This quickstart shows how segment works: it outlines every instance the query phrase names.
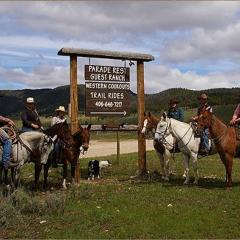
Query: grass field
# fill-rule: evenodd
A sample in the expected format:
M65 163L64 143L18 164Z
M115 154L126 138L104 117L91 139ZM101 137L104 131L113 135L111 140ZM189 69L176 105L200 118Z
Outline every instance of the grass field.
M160 165L155 152L147 152L147 165L150 172L149 178L145 180L131 180L130 176L135 175L137 168L137 154L130 154L122 155L119 165L117 165L115 156L97 158L101 160L107 159L113 162L112 168L105 171L103 180L88 182L86 169L89 159L82 159L81 169L82 181L80 187L72 187L66 191L60 190L60 184L61 180L60 169L52 169L49 180L55 190L44 194L40 192L32 193L29 189L33 180L33 168L31 164L24 166L23 183L23 190L17 192L9 198L1 198L0 223L0 238L82 238L86 239L107 238L195 238L240 238L240 208L239 204L240 196L240 166L239 159L234 160L233 178L234 184L232 191L224 190L224 168L217 155L207 157L199 160L199 168L200 180L198 185L182 186L183 180L181 176L183 171L180 153L176 155L175 163L176 175L172 176L170 183L162 182L157 172Z

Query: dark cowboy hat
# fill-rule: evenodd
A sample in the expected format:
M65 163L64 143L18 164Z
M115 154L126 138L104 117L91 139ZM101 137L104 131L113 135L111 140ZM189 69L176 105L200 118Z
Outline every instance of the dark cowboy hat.
M208 98L207 94L206 93L202 93L198 98L200 101L200 99L207 100Z
M170 105L174 104L178 104L180 101L176 99L171 99L169 103Z

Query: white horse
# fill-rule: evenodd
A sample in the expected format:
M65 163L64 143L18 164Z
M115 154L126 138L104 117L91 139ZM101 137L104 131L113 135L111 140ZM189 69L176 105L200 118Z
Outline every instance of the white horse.
M19 135L17 139L13 142L12 147L12 162L15 162L19 164L12 170L12 181L13 187L17 187L19 185L20 175L20 168L27 162L33 161L35 164L35 183L37 183L39 177L40 169L41 165L47 163L48 157L50 153L54 148L53 139L41 132L35 131L31 131L29 132L25 132ZM0 169L0 179L2 179L3 166L1 164ZM7 177L7 171L5 171L5 184L8 184ZM2 159L2 145L0 148L0 159Z
M180 151L183 153L184 166L185 170L184 169L184 174L186 177L184 184L189 184L189 163L190 159L191 159L193 163L194 175L195 177L194 184L198 184L198 165L197 167L198 159L198 154L200 143L200 138L196 138L194 134L194 132L190 124L185 123L179 121L172 118L168 118L166 114L167 113L164 113L159 122L155 133L155 137L154 137L156 141L163 141L167 139L171 135L175 137Z
M170 134L163 139L153 140L153 145L156 152L160 161L161 168L162 174L162 179L166 181L169 181L170 169L170 165L171 153L174 149L173 136ZM157 125L160 119L149 112L148 115L144 114L145 119L144 117L143 127L141 131L142 134L146 135L150 132L155 132L157 127Z

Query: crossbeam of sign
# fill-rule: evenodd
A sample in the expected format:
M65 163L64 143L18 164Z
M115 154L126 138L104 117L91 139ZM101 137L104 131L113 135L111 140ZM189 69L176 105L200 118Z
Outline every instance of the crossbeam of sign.
M129 114L130 98L130 69L126 67L107 66L91 65L85 65L85 76L86 114L87 116L98 115L108 115L125 116Z

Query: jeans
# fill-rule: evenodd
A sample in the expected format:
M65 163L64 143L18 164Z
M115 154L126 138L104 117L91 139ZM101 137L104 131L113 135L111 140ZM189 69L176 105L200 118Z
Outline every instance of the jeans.
M0 128L0 140L3 144L3 149L2 160L4 168L8 168L9 163L10 159L11 152L12 146L12 142L8 135L4 130Z
M201 139L202 144L202 148L207 150L208 151L210 150L209 141L209 129L205 129L202 134Z
M22 132L26 132L35 131L31 128L27 127L22 127Z

